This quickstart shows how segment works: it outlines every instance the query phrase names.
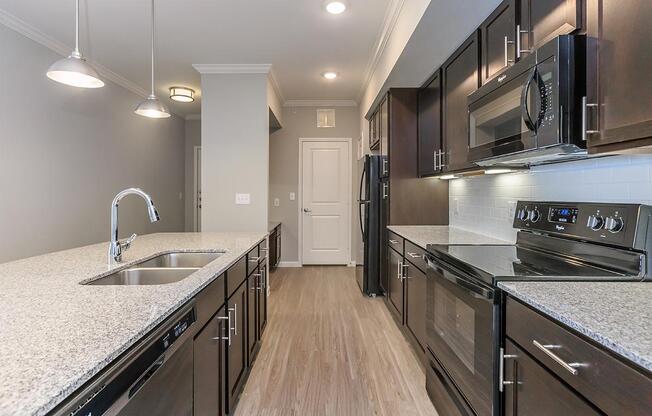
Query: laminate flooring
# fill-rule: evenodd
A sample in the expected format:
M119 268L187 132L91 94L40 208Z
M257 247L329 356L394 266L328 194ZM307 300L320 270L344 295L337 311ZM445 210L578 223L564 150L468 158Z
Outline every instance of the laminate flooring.
M280 268L270 276L270 295L268 299L268 324L263 336L262 345L235 412L235 416L264 415L276 416L295 415L363 416L368 415L437 415L425 389L425 375L414 352L393 320L382 299L363 296L356 283L354 268L331 266L313 266L300 268Z

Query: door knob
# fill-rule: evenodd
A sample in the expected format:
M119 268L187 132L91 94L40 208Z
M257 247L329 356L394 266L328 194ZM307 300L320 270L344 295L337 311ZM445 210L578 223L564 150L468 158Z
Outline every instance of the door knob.
M303 210L305 213L309 213L313 211L312 210L308 208L303 208Z

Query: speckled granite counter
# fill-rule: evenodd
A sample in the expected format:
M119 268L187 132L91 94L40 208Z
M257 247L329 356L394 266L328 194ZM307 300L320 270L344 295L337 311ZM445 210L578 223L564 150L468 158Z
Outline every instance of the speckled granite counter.
M448 226L427 226L387 226L388 229L424 249L426 249L426 245L431 244L449 245L460 244L482 244L491 245L512 244L512 242L502 240L478 234L468 231Z
M650 318L650 312L652 304L652 282L501 282L498 286L514 297L519 299L552 318L572 328L614 352L652 372L652 324Z
M181 281L173 284L145 286L112 286L80 285L79 282L108 273L106 243L0 264L0 389L0 415L44 415L195 295L250 249L266 237L266 233L171 233L140 236L123 256L124 262L120 268L166 251L225 250L226 253L210 264Z

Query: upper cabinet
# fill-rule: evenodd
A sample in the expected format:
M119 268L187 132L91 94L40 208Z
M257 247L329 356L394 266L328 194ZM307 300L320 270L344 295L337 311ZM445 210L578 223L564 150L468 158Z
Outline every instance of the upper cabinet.
M380 129L380 154L386 157L388 156L389 142L388 144L389 132L389 97L387 94L382 101L379 108L378 113L378 117L380 126L379 131ZM381 171L381 175L385 177L388 173L385 165Z
M516 0L505 0L499 6L485 21L480 27L482 44L481 78L483 84L502 72L516 61L517 55L516 6Z
M479 86L479 31L475 31L442 66L442 109L444 156L443 166L445 171L451 171L465 169L474 165L468 161L469 140L468 103L468 95L475 91Z
M418 168L420 176L429 176L438 174L441 170L442 152L441 119L441 71L438 70L424 87L419 90L418 97Z
M649 43L652 38L652 26L649 21L652 14L652 2L647 0L610 1L606 0L587 0L587 25L588 45L587 102L584 110L588 144L592 152L619 150L627 148L652 145L652 84L650 80L650 67L652 63L652 50Z
M370 150L377 150L380 144L380 140L379 121L378 112L376 112L369 118L369 146Z
M516 54L527 53L557 36L565 34L569 34L581 28L582 16L582 0L520 0L520 23L518 27L518 32L517 46L521 46Z

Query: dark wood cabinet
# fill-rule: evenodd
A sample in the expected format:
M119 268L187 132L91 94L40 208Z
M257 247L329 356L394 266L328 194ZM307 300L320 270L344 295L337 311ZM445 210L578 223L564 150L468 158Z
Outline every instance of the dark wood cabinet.
M261 264L260 273L257 282L257 310L258 314L257 327L257 335L259 342L261 339L267 323L267 283L268 279L267 272L267 268L265 264Z
M404 286L402 277L403 259L402 255L392 249L388 249L388 270L389 270L387 298L390 309L394 314L398 322L402 325L404 322L403 318L404 294Z
M281 256L281 225L279 224L272 230L269 236L269 242L268 263L271 270L276 268L280 262Z
M372 114L369 120L369 147L371 150L375 150L379 148L380 142L380 120L378 116L378 110Z
M442 146L441 115L441 71L438 70L424 87L419 90L418 95L418 172L420 177L435 175L441 172Z
M582 28L582 6L583 0L520 0L520 23L518 36L520 36L519 42L522 50L527 53L559 35L569 34ZM619 4L622 2L611 2L615 4Z
M509 384L505 384L505 416L512 416L521 415L526 416L550 416L563 415L586 416L603 414L596 410L580 396L535 361L525 352L508 340L506 344L506 353L509 358L505 364L505 381Z
M194 362L194 416L222 416L226 414L226 350L228 345L227 320L224 307L222 307L199 333L194 340L193 346Z
M384 97L379 107L378 114L380 129L380 154L382 157L382 161L380 171L380 177L385 178L389 176L389 140L390 130L389 107L390 94L389 94Z
M608 0L587 0L588 72L587 87L587 116L588 142L591 152L611 151L652 145L652 84L650 80L650 66L652 62L652 50L649 43L652 38L652 26L649 21L652 14L652 2L643 0L618 1Z
M504 0L498 7L483 23L480 28L481 34L482 53L481 68L481 79L483 84L502 72L516 62L517 55L516 48L516 0Z
M464 170L474 165L468 161L469 137L468 106L468 95L475 91L479 86L479 31L475 31L442 66L442 108L444 155L444 171L451 171Z
M259 273L257 268L247 279L247 335L248 357L248 365L251 367L257 353L259 344L258 331L258 295L257 276Z
M228 319L226 323L230 323L231 332L230 345L228 346L227 361L228 384L227 387L227 409L230 414L235 407L235 404L244 384L246 372L248 367L247 358L247 308L247 285L245 281L236 290L226 303Z
M406 309L405 313L406 317L406 326L415 338L423 353L426 348L426 319L427 285L426 274L408 260L404 269L404 275L406 286ZM407 251L405 255L409 256Z

